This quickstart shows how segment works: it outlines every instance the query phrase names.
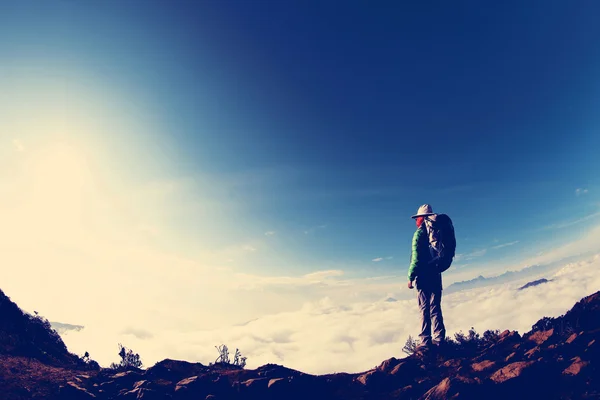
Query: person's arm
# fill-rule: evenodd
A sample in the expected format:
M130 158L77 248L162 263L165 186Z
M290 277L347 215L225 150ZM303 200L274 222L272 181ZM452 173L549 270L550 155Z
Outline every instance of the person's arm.
M423 229L417 229L413 235L411 255L411 260L410 265L408 271L408 279L410 283L415 280L417 272L417 266L419 263L419 252L418 250L419 242L423 233Z

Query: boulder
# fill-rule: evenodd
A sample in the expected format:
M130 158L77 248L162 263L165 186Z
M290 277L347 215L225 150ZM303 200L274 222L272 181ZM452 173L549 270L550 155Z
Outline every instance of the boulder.
M226 378L216 373L209 373L201 375L187 378L180 381L176 384L173 396L176 399L204 399L211 394L221 398L227 398L232 396L233 389Z
M512 333L508 330L504 330L501 334L500 332L499 339L502 339Z
M450 395L451 379L449 378L445 378L439 383L428 391L425 394L421 399L428 400L438 400L451 399Z
M190 362L167 359L157 363L152 367L147 370L144 376L147 379L154 380L159 378L165 380L173 382L178 382L185 378L206 373L210 370L210 368L200 363L190 363Z
M571 344L576 338L577 340L578 334L579 333L574 333L570 336L569 337L565 342L568 344Z
M176 384L175 391L177 391L181 390L185 388L189 385L193 383L198 380L198 376L194 376L190 377L183 379Z
M399 360L394 357L384 361L378 368L376 369L382 372L387 373L392 372L390 371L402 361L400 360Z
M119 394L118 399L131 400L160 400L170 398L171 396L170 394L150 389L140 387L124 393Z
M270 379L267 386L268 389L278 389L285 386L289 381L287 379L281 378L276 378L274 379Z
M265 378L257 378L249 379L243 382L241 382L241 385L246 388L255 390L260 389L264 389L268 388L268 384L272 379L264 377Z
M541 351L540 347L538 346L535 347L525 352L525 356L529 359L537 358L539 355Z
M366 386L374 381L377 377L382 375L380 371L376 370L372 370L362 374L356 378L356 381L361 384Z
M490 379L496 383L501 383L521 376L523 372L535 363L532 361L525 362L524 360L520 362L514 362L505 366L497 371L491 375Z
M575 357L570 361L573 361L571 365L565 369L562 373L565 375L569 375L574 376L579 375L579 374L583 369L589 365L589 362L585 361L584 361L579 357Z
M442 365L443 367L451 369L456 369L460 367L462 365L462 361L459 359L452 359L445 361Z
M528 337L528 340L532 341L538 345L538 346L547 341L554 333L554 329L548 329L550 330L542 331L537 331L532 334Z
M462 398L475 398L479 388L477 382L473 379L462 376L458 376L453 378L445 378L440 382L425 393L421 398L424 400L440 400Z
M495 367L496 366L496 362L488 360L485 360L478 363L472 364L471 367L473 371L478 372L482 372L490 369Z
M61 398L65 398L75 400L88 400L95 399L96 396L74 382L70 381L64 386L60 387L59 392Z

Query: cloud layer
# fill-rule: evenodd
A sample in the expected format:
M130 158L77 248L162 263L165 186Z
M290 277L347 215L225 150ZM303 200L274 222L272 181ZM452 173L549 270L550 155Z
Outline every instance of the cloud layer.
M99 326L90 326L80 332L68 332L64 338L70 350L80 353L88 351L104 366L117 358L117 343L121 342L139 352L147 366L166 357L209 363L218 356L213 346L224 343L233 349L238 347L248 359L248 367L253 368L268 363L276 363L311 373L356 372L365 370L392 356L402 357L401 349L407 337L418 333L418 315L416 299L412 298L393 302L383 300L388 296L381 296L381 300L370 302L338 302L327 296L307 303L295 311L265 315L241 325L214 329L185 331L156 327L152 333L133 329L112 331ZM554 281L522 291L516 290L523 282L455 293L445 296L443 300L443 310L449 334L474 327L479 331L487 329L514 329L525 332L542 316L557 316L565 312L579 299L600 289L600 254L581 262L567 265L551 277ZM334 271L312 277L318 279L339 275Z

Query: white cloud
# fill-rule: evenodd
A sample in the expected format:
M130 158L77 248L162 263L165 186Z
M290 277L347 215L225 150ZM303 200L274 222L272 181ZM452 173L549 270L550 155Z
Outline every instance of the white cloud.
M81 332L68 332L64 337L69 349L78 353L88 351L105 366L117 358L117 343L122 342L140 354L147 365L168 357L206 363L213 361L217 355L214 346L223 343L240 350L248 359L248 367L252 368L269 363L277 363L310 373L357 372L366 370L393 356L402 357L401 349L408 335L417 335L419 330L418 308L413 291L403 288L407 296L398 297L398 291L378 291L378 298L373 301L340 301L327 295L307 302L296 310L277 313L250 320L244 324L213 329L175 330L158 324L151 333L153 338L145 339L108 330L102 325L87 326ZM473 327L481 333L487 329L513 329L525 333L540 317L561 315L569 309L582 297L597 291L600 286L600 256L569 265L553 276L551 282L521 291L516 290L523 282L455 293L444 296L442 304L448 334ZM384 301L384 297L391 297L399 301Z
M343 271L339 270L327 270L323 271L319 271L311 273L304 275L304 277L303 278L308 280L314 283L315 282L321 282L328 278L333 277L338 277L344 275Z
M575 192L576 196L579 196L584 195L588 193L588 189L584 188L577 188Z
M310 273L300 276L261 276L242 273L235 273L236 283L234 284L236 289L255 290L264 290L276 288L287 288L284 290L292 290L312 286L316 286L320 288L327 286L347 286L349 281L336 279L331 279L342 276L344 272L340 270L324 270Z
M600 246L598 242L598 237L600 237L600 225L585 232L582 237L558 247L544 250L538 255L523 261L523 265L532 265L545 264L559 261L568 257L572 257L585 254L591 252L595 252L600 250Z
M257 249L254 247L250 245L245 245L241 248L244 250L248 252L255 252Z
M595 212L584 217L569 221L567 221L560 223L550 225L543 228L541 230L560 229L576 225L589 220L594 219L600 216L600 212Z
M455 255L455 261L464 260L472 260L473 258L482 257L488 253L488 249L483 249L475 250L470 253L464 254L460 253ZM514 245L520 242L518 241L514 241L512 242L506 243L494 246L489 249L495 250ZM495 243L499 242L498 240L494 240Z
M277 233L274 231L267 231L266 233L265 231L265 236L273 236Z
M476 257L480 257L484 256L487 252L487 249L480 249L482 250L477 250L471 253L466 256L466 259L470 259Z
M494 246L492 249L500 249L505 247L512 246L519 243L519 241L514 241L512 242L506 243Z
M387 256L389 257L378 257L371 260L374 262L380 262L386 260L391 260L394 258L391 256Z

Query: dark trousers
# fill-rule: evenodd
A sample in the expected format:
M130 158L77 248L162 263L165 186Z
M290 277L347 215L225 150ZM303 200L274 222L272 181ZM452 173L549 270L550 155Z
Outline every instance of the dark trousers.
M433 325L434 340L438 342L444 341L446 336L446 332L442 316L441 303L442 290L439 288L434 290L426 289L417 289L418 303L421 315L421 332L419 335L422 344L430 344L432 339L431 335L432 323Z

